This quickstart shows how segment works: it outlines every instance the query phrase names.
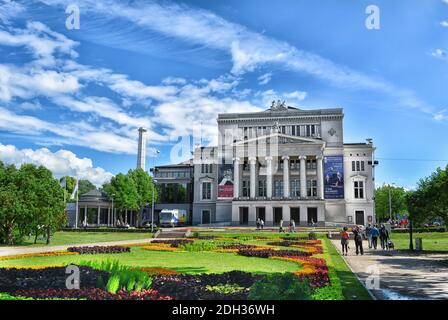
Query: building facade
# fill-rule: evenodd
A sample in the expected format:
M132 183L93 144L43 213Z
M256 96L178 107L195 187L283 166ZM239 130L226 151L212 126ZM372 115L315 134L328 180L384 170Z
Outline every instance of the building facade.
M296 225L305 226L313 225L326 226L345 224L357 224L364 225L375 221L374 210L374 148L371 138L365 143L344 143L343 134L343 109L303 110L287 106L284 102L277 101L266 111L254 113L220 114L218 120L219 139L217 147L199 147L194 152L193 224L205 225L215 223L238 225L254 225L258 218L263 219L266 225L277 225L282 219L286 225L290 220L294 220Z
M159 198L155 205L154 212L154 218L157 224L159 220L159 213L164 209L175 209L184 210L187 212L188 222L191 223L193 219L193 187L194 177L193 164L191 160L178 164L162 166L157 166L153 174L158 190ZM143 213L143 220L149 222L151 219L151 208L147 207Z

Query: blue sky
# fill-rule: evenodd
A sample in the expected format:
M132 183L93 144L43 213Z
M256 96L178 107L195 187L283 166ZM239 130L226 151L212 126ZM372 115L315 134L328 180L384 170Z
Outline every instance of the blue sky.
M448 162L448 104L447 100L448 56L448 0L373 1L326 0L256 1L128 1L0 0L0 160L16 164L30 162L47 165L57 176L68 174L89 179L99 186L114 174L136 167L137 127L144 126L149 128L148 165L152 165L151 150L162 150L156 164L166 164L186 157L193 144L191 140L183 155L174 155L175 145L200 127L204 144L214 144L216 140L216 118L218 113L265 110L273 99L284 99L290 105L306 109L342 107L345 113L344 133L346 142L361 142L373 137L380 163L376 172L378 184L394 182L407 188L414 188L418 180ZM80 10L80 30L66 29L66 6L76 3ZM366 7L373 4L380 9L380 30L366 29Z

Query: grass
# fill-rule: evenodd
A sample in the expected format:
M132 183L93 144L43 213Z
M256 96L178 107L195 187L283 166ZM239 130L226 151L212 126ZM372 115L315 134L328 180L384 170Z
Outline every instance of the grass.
M339 286L342 293L346 300L370 300L372 299L366 289L352 272L329 239L325 238L322 238L325 250L323 256L326 259L330 277L332 284Z
M198 252L168 252L150 251L137 247L133 247L130 253L112 254L84 255L37 257L0 261L0 267L26 266L64 265L72 263L79 263L83 261L92 261L117 260L122 265L134 267L166 268L189 274L208 273L221 273L234 270L239 270L249 272L260 273L291 272L297 270L297 264L290 262L269 259L248 257L241 256L234 253Z
M440 233L442 232L434 232L430 233L413 233L414 245L415 249L415 238L423 238L423 247L424 251L448 251L448 232ZM396 249L405 250L409 249L409 233L392 233L391 238L394 243Z
M63 245L80 244L84 244L116 241L127 240L150 239L152 238L152 234L148 232L149 233L115 232L65 232L61 231L55 233L52 237L50 245L53 246ZM46 246L46 240L38 240L37 244L34 244L34 238L29 238L21 246Z

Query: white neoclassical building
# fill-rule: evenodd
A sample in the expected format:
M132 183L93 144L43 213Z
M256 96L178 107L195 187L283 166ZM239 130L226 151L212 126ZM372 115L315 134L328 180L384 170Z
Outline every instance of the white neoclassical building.
M218 147L200 147L194 151L194 185L193 224L228 223L235 225L253 225L258 218L263 219L266 225L275 225L282 219L286 224L292 219L297 225L306 226L312 224L322 226L341 224L366 224L375 221L374 212L374 149L372 140L368 139L366 143L343 143L343 109L303 110L291 107L277 101L266 111L255 113L220 114L218 118L219 138Z

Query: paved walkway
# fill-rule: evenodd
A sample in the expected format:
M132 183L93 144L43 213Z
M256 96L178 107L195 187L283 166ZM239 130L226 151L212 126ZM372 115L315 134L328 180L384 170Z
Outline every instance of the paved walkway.
M0 256L4 256L20 254L37 253L41 253L54 251L65 250L69 247L78 246L110 246L115 245L136 244L147 243L153 241L153 238L147 238L149 239L126 240L117 241L109 242L104 242L81 244L64 245L56 246L50 246L28 247L23 246L19 247L0 247Z
M381 248L375 251L368 248L367 240L364 243L364 248L366 248L364 256L356 256L354 245L354 241L350 241L349 256L342 256L365 285L367 277L372 276L372 271L369 272L369 268L376 265L379 271L379 278L380 290L369 290L378 299L384 300L397 299L448 299L448 254L415 254L398 251L383 251ZM340 240L331 240L340 253L341 251Z

